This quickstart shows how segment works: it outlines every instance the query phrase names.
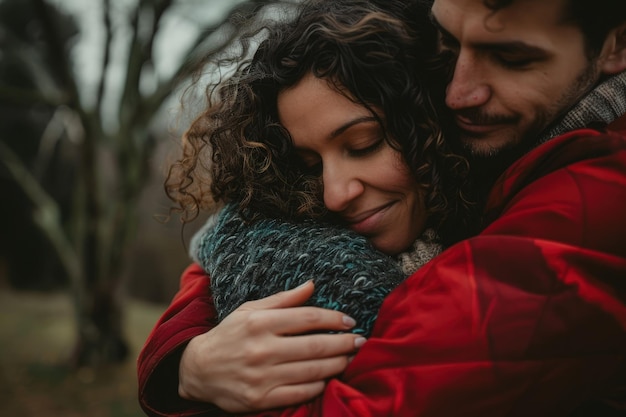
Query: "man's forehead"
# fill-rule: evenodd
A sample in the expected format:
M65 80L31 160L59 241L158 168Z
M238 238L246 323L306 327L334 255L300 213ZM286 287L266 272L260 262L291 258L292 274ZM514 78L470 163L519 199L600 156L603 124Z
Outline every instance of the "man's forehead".
M517 16L521 19L524 19L540 9L544 9L552 15L559 18L558 20L562 22L568 21L571 14L571 4L572 0L512 0L508 1L486 0L433 0L431 3L431 11L438 13L443 12L449 13L453 10L464 11L481 12L487 15L493 15L504 12L509 12L513 16Z
M432 22L443 35L453 38L458 38L457 34L462 33L476 37L473 41L480 43L487 42L492 43L496 38L501 37L500 41L507 42L515 42L525 39L529 40L539 36L556 35L563 29L571 30L573 25L564 21L566 0L515 0L509 5L501 9L493 10L486 6L484 0L434 0L430 14Z

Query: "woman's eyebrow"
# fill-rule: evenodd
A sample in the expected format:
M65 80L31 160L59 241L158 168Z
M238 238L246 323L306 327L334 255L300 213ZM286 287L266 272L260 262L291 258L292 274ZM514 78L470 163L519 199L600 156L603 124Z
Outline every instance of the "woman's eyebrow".
M349 121L333 131L331 133L329 137L331 139L333 139L340 135L353 126L361 123L378 122L377 118L370 116L363 116Z

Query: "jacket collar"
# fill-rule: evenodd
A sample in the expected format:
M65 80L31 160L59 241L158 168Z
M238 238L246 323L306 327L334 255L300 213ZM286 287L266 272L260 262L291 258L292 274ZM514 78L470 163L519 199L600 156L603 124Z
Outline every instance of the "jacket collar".
M540 138L539 143L543 143L552 138L574 130L589 127L599 129L603 129L613 122L621 118L626 112L626 70L605 80L584 96L580 101L550 127L546 130L544 135Z

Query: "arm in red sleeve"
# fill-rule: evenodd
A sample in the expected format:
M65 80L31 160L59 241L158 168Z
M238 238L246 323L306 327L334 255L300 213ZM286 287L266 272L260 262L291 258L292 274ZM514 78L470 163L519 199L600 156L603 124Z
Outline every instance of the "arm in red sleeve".
M626 384L626 196L626 145L623 139L602 137L586 131L584 137L572 135L545 145L516 166L503 179L495 193L497 201L489 207L494 219L481 235L455 245L426 265L390 294L382 306L372 337L361 349L341 379L332 380L322 396L305 405L257 414L265 416L481 416L566 416L589 401L619 398L624 406L623 389Z
M209 331L216 323L216 315L211 297L209 277L196 263L186 269L182 275L180 289L167 309L153 328L138 358L137 363L140 405L147 414L153 416L193 416L215 408L211 405L185 400L178 396L178 373L180 358L183 350L191 338Z

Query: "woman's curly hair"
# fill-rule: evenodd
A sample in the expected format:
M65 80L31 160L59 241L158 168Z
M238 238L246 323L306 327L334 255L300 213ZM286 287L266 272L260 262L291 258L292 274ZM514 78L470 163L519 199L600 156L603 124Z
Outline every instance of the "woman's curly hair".
M391 146L400 151L419 182L426 190L426 204L435 222L441 221L455 209L448 203L450 191L454 189L465 168L464 161L449 152L440 129L440 119L434 109L443 106L443 86L434 74L438 69L434 60L435 33L428 19L428 12L415 0L316 0L303 2L293 20L262 27L263 39L252 58L243 61L230 76L207 90L208 107L192 124L184 136L183 156L170 170L166 183L166 192L184 214L183 220L190 220L216 203L237 202L244 217L251 220L257 215L278 216L292 220L324 216L328 214L323 206L321 181L318 175L307 172L294 150L289 134L278 122L277 97L280 92L296 84L309 73L326 80L342 94L369 109L374 116L381 114L379 121ZM247 46L259 30L242 38L242 45ZM430 90L442 92L437 98L430 94Z

